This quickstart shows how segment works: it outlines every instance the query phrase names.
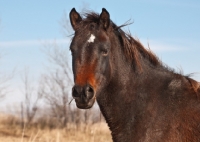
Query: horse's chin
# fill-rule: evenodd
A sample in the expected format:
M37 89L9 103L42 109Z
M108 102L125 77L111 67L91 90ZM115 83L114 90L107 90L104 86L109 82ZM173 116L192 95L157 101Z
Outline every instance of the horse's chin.
M76 106L80 109L89 109L93 106L95 102L95 98L90 99L88 102L82 102L76 99L75 98Z

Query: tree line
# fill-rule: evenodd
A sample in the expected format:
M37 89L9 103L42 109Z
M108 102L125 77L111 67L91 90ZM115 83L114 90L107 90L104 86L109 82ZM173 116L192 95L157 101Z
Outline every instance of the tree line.
M30 72L27 66L24 70L24 72L21 76L21 80L23 84L23 94L24 98L20 105L20 110L18 115L19 120L19 124L23 127L26 125L40 124L43 127L61 128L68 127L69 124L74 124L78 128L82 124L86 124L86 125L94 123L101 121L101 116L100 112L97 107L92 109L86 110L81 110L76 107L73 102L71 95L71 90L73 83L72 73L67 56L68 52L67 48L59 47L56 43L51 45L45 46L43 51L48 59L48 63L52 66L47 69L45 73L41 74L39 81L36 83L38 87L35 87L30 77ZM3 100L7 94L7 91L10 86L6 83L13 79L14 73L11 73L11 75L0 74L0 100ZM62 24L65 34L70 32L68 25L68 21L65 17ZM0 59L2 57L0 54Z

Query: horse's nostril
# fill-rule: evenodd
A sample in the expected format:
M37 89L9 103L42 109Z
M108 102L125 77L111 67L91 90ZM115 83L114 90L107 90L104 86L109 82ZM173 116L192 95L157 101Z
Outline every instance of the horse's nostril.
M87 92L93 93L94 92L93 88L89 86L90 87L87 87L86 91L87 89Z
M81 97L82 87L78 86L74 86L72 89L72 96L76 98L79 97Z
M94 95L94 90L91 86L87 85L85 89L85 95L86 95L88 99L92 99Z

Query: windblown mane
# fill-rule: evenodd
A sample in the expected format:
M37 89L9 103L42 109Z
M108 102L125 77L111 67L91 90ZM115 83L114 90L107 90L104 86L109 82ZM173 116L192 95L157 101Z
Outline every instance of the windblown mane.
M122 48L126 56L134 65L138 65L140 68L141 66L139 62L138 56L138 52L145 58L149 60L152 64L156 66L161 64L161 63L157 57L149 50L145 49L143 45L137 40L132 37L130 33L127 33L122 30L122 27L129 25L130 24L126 24L128 23L118 26L112 21L110 21L111 26L109 27L111 28L110 30L116 33L119 38L122 45ZM100 15L98 13L92 12L87 12L83 14L85 18L83 20L84 25L88 25L87 24L92 22L98 24L99 23L99 19Z
M149 50L148 50L142 45L140 41L132 37L130 33L127 33L122 30L122 27L129 25L128 23L118 26L112 21L110 21L110 28L109 30L113 31L119 38L120 42L122 45L122 50L124 51L125 55L130 62L134 65L138 65L141 70L141 65L139 61L139 56L138 52L144 58L150 61L150 64L151 62L153 66L156 66L161 65L162 67L162 62L158 59L156 55ZM100 15L98 13L92 12L86 12L82 14L84 17L81 23L81 28L85 27L90 23L95 23L99 24L100 19ZM188 76L185 76L185 77L191 85L191 86L196 93L200 92L200 83L192 79Z

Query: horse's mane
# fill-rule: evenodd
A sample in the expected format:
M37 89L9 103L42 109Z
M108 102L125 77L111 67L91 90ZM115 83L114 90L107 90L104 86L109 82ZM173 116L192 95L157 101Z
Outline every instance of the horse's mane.
M141 44L139 40L137 40L130 35L132 34L123 31L122 28L123 27L128 25L130 24L125 24L118 26L111 20L110 21L110 30L116 33L116 34L119 38L122 45L122 50L124 51L125 55L131 62L140 67L141 67L139 60L138 52L145 58L149 60L152 64L152 65L156 66L161 64L161 63L157 57L149 50L148 50ZM99 23L100 14L93 12L86 12L83 14L85 18L84 17L83 21L87 26L87 24L92 22L95 23Z
M139 61L139 57L140 59L138 52L144 58L148 60L154 66L162 65L162 63L154 53L152 53L150 49L147 50L141 43L138 39L133 38L130 33L124 32L121 28L130 24L125 24L118 26L111 20L110 21L110 27L109 27L111 31L115 32L115 33L119 38L122 45L122 50L124 51L125 55L129 61L130 61L135 65L139 66L141 69L141 64ZM98 24L100 20L100 16L98 13L92 12L86 12L82 14L84 17L82 22L83 22L86 27L89 23L96 23ZM188 81L195 92L198 93L198 89L200 92L200 83L192 79L188 76L185 76ZM164 66L170 70L167 66Z

